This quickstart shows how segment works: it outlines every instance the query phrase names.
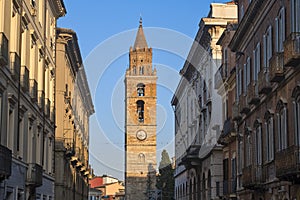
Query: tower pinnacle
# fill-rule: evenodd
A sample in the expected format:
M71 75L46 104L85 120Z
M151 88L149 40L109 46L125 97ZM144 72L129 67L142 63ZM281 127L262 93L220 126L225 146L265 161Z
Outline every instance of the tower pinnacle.
M133 49L135 49L140 48L138 49L148 48L148 47L145 37L143 30L142 23L142 18L140 15L139 26L138 31L136 37Z

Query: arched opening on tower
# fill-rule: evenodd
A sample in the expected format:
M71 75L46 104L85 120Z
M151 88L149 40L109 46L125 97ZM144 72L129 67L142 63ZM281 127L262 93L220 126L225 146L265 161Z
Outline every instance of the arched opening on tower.
M143 83L139 83L137 86L137 95L140 96L145 96L145 85Z
M144 101L140 100L139 100L135 103L137 103L137 107L138 119L139 122L144 122L144 103L145 105Z

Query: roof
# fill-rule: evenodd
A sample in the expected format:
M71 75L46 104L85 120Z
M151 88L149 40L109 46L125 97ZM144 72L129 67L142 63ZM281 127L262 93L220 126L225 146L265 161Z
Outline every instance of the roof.
M148 47L145 37L142 25L142 18L140 18L138 31L136 37L133 49L137 49L137 48L141 49L146 48Z

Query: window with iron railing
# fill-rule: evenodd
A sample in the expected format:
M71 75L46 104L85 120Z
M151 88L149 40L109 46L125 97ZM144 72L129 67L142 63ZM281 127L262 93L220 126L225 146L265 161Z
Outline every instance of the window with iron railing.
M295 139L295 144L298 146L300 146L300 87L297 87L294 91L295 95L293 96L294 98L293 104L294 110L293 108L294 115L294 119Z
M267 30L266 29L266 33L263 35L263 39L264 45L263 44L264 53L264 68L265 72L267 72L269 67L269 61L272 56L272 26L269 26Z
M291 7L290 5L291 11L291 31L292 33L296 32L300 32L300 19L299 21L300 17L300 0L292 0L290 1L291 3Z
M276 40L275 38L276 46L276 52L283 52L284 49L283 44L283 43L285 39L285 9L286 8L282 7L279 12L277 17L275 19L275 34Z
M285 104L281 101L279 101L277 105L276 111L277 121L277 130L278 136L277 134L278 147L278 151L281 151L287 148L288 144L287 143L287 109Z
M261 55L260 50L260 44L259 42L256 46L256 47L253 52L253 59L254 57L253 66L254 64L253 71L253 81L257 81L258 79L258 75L261 69L261 65L260 63L261 59L260 55L261 57L260 53Z

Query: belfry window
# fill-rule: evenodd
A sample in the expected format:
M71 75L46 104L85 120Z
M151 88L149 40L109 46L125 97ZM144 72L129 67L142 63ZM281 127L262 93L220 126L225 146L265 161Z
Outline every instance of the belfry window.
M145 96L145 85L141 83L140 82L137 86L137 95L140 96Z
M141 66L139 72L140 75L143 75L144 73L144 66Z
M133 66L133 74L136 75L136 66Z
M135 103L137 103L137 107L138 121L140 122L144 122L144 101L140 100L139 100Z

